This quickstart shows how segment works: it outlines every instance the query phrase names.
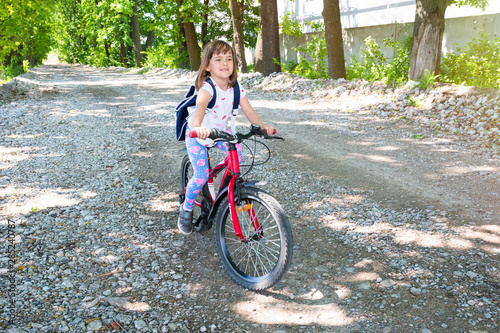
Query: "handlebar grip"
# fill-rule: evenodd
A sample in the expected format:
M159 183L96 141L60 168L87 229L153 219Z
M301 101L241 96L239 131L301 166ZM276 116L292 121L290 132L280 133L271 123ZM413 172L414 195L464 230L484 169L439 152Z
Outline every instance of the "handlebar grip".
M269 135L273 135L277 133L276 128L275 130L274 128L272 133L268 133L268 132L266 129L265 132L268 136Z
M197 138L198 136L196 131L190 131L189 133L188 131L188 136L191 138Z

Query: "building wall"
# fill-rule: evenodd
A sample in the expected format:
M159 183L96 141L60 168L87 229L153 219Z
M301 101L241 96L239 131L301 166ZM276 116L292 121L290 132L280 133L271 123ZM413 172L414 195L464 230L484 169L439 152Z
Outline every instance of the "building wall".
M499 37L500 29L500 13L487 15L459 17L446 19L445 30L443 37L443 53L456 51L457 45L463 47L474 38L477 38L479 31L484 31L490 34L490 40ZM354 55L361 59L361 48L365 48L365 39L370 36L375 39L380 46L382 51L386 57L392 58L393 54L393 50L383 46L383 39L388 38L401 42L403 41L407 34L412 34L413 28L413 22L409 23L396 23L380 25L359 27L343 29L344 41L344 48L345 60L349 65L351 56ZM285 62L292 61L297 61L297 53L293 50L299 46L305 47L311 38L311 33L306 33L303 37L298 39L294 37L286 36L280 36L281 45L280 46L281 59Z
M339 0L342 25L344 29L384 25L398 23L410 23L414 21L416 4L416 0ZM278 13L279 17L283 16L285 12L291 12L296 20L302 21L309 20L322 20L323 0L278 0ZM454 5L447 8L446 13L446 19L452 18L487 15L500 13L500 0L489 0L489 4L484 11L479 8L467 6L458 7Z
M361 56L360 48L365 47L365 39L370 36L374 38L381 47L382 51L386 57L393 57L392 50L383 46L382 42L385 37L401 42L405 37L407 33L412 33L415 10L415 0L340 0L341 19L343 28L345 59L348 64L352 55ZM480 9L467 6L458 7L450 6L446 12L446 23L443 42L443 53L455 51L458 44L463 47L474 38L478 36L478 32L482 30L490 34L491 39L499 37L500 29L500 0L490 0L489 5L484 12ZM280 18L287 12L292 12L295 19L300 21L313 20L322 20L323 0L278 0L278 10ZM297 61L297 53L293 50L299 46L305 47L311 36L311 32L306 30L305 36L299 39L287 36L281 36L281 43L280 50L283 61Z

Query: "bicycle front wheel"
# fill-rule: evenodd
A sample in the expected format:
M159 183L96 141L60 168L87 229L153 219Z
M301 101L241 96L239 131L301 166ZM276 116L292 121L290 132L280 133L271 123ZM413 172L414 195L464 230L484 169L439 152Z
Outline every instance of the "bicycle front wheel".
M256 188L241 188L240 192L242 200L242 205L236 209L242 234L245 240L236 235L231 215L228 197L224 198L217 211L214 234L217 253L224 268L231 278L244 287L251 290L264 290L276 285L283 277L289 268L292 260L293 247L292 232L287 216L277 201L263 190Z

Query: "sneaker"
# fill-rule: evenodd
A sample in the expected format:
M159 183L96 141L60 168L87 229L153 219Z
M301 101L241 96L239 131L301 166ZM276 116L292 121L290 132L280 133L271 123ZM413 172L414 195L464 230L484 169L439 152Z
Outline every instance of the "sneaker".
M183 234L187 235L191 233L193 229L193 222L192 224L193 218L193 211L185 211L183 205L181 205L178 221L178 228Z

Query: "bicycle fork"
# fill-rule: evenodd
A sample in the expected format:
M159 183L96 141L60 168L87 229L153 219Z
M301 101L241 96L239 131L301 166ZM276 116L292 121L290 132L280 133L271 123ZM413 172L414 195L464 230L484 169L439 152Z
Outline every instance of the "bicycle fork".
M251 203L245 202L247 203L242 202L239 190L241 186L238 181L238 177L232 177L229 183L228 191L230 210L232 221L236 236L238 236L243 243L247 243L248 241L242 232L238 215L238 212L242 212L247 211L251 222L256 234L260 240L262 236L262 230L260 225L258 221L253 207Z

